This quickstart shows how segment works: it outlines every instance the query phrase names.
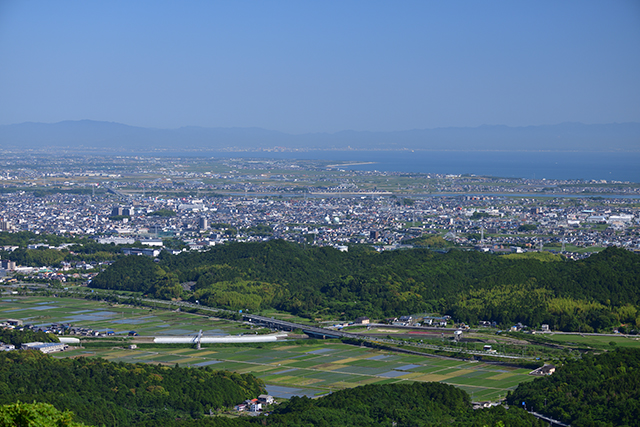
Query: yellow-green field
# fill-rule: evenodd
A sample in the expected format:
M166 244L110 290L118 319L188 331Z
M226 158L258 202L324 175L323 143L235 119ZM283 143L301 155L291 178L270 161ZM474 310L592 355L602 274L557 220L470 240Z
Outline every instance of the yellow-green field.
M256 375L264 380L270 393L280 397L303 394L310 396L321 395L334 390L368 384L379 384L412 381L440 381L463 388L476 400L491 400L503 397L520 383L533 379L528 374L529 370L448 359L385 352L333 342L323 342L311 345L297 345L293 341L279 343L249 346L237 346L211 345L198 349L155 346L130 350L125 342L116 342L104 348L79 348L56 354L55 357L101 357L109 360L133 363L156 363L229 370ZM152 336L162 334L186 335L196 333L202 328L205 332L220 334L247 332L247 326L236 322L213 320L207 317L185 313L118 305L70 298L13 297L0 300L0 318L12 318L39 325L63 322L99 330L113 330L117 334L125 334L130 330L136 330L139 334Z
M249 347L227 347L220 345L200 349L178 349L162 347L147 347L130 350L121 348L99 349L76 349L55 355L55 357L101 357L109 360L133 363L159 363L164 364L230 370L242 373L251 373L264 380L269 387L274 386L277 391L272 393L286 398L288 394L320 395L334 390L368 384L379 384L412 381L438 381L457 386L467 391L474 400L491 400L506 396L507 390L513 390L520 382L532 380L528 370L480 363L392 353L337 343L323 343L316 345L289 345L284 342L281 346Z

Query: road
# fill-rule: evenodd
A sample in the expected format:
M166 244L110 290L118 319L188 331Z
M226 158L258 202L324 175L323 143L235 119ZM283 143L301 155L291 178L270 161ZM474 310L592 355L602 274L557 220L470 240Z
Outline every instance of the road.
M531 411L526 411L533 415L537 418L549 423L550 426L569 427L571 426L567 424L565 424L557 420L551 418L539 413Z
M243 320L269 327L273 329L278 329L292 331L296 329L300 329L308 335L320 338L349 338L362 339L363 337L359 335L347 333L341 331L304 325L267 317L249 314L243 314Z

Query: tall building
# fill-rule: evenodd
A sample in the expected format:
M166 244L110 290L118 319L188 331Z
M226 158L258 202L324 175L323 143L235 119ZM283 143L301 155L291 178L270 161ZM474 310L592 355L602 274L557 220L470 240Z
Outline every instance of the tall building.
M117 207L113 207L112 209L111 216L133 216L135 210L131 207L123 207L119 206Z
M3 269L11 270L15 270L16 266L15 262L10 260L2 260L1 259L0 264Z
M202 230L207 230L209 226L208 224L208 220L206 217L202 216L199 220L199 229Z

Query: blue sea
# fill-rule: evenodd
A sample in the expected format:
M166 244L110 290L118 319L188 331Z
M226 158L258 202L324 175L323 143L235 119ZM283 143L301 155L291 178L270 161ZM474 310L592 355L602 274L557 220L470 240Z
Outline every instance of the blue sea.
M481 151L471 152L437 151L310 151L306 152L217 152L180 153L191 156L234 157L253 158L325 160L340 162L373 162L372 164L344 166L343 169L370 171L403 172L445 174L470 174L509 178L546 179L575 179L640 182L640 152L623 153L603 152L499 152Z

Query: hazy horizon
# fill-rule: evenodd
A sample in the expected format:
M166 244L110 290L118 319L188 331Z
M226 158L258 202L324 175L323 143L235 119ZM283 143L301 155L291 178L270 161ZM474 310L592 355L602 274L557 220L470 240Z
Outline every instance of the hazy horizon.
M68 122L89 122L106 123L131 127L135 127L152 130L177 130L187 128L220 129L257 129L293 135L293 136L300 135L321 133L334 134L344 132L383 133L405 132L425 130L454 129L473 129L487 127L526 128L567 125L588 125L585 123L574 121L568 121L556 123L544 123L537 125L529 125L511 126L497 123L493 124L486 123L475 126L441 126L421 128L401 129L392 129L385 131L374 131L366 129L361 130L349 129L344 129L328 132L291 132L284 130L254 126L231 126L227 127L221 126L212 126L186 125L174 127L151 127L134 125L126 123L105 120L83 119L75 120L63 120L51 122L26 121L18 123L14 123L0 124L0 126L11 126L29 124L36 124L53 125ZM640 124L640 121L630 121L626 122L592 123L594 125L613 125Z

